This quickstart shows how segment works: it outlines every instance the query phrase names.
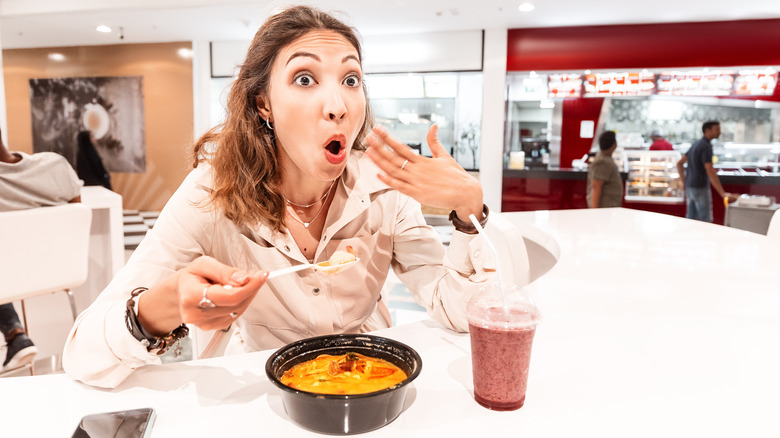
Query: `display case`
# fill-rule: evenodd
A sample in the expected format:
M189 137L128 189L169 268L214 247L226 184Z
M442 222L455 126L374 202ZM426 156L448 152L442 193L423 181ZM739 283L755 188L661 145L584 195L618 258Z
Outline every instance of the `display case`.
M626 182L625 201L642 202L673 203L684 203L684 190L679 181L679 174L677 168L677 163L682 155L677 151L661 151L625 150L624 155L627 164L628 174Z
M763 144L735 143L726 142L728 143L716 144L713 148L713 153L716 158L715 163L715 168L723 175L729 174L744 175L752 174L762 176L780 176L780 143L776 142Z

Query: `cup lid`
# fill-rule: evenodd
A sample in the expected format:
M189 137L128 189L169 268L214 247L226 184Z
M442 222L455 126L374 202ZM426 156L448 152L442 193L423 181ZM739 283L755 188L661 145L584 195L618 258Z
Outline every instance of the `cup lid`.
M486 327L492 327L510 329L520 329L533 327L541 320L541 314L530 294L523 288L513 285L508 287L504 285L504 298L498 284L493 283L485 286L479 293L472 297L467 306L467 318L470 324Z

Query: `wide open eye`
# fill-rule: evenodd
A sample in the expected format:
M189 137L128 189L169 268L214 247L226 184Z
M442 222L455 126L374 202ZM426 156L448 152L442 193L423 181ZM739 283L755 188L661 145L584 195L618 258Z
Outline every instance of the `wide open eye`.
M354 74L345 78L343 82L346 85L350 87L359 87L361 83L360 81L360 77L358 75Z
M306 87L310 86L311 85L315 82L313 78L310 74L301 74L297 76L296 76L294 80L295 83L301 86Z

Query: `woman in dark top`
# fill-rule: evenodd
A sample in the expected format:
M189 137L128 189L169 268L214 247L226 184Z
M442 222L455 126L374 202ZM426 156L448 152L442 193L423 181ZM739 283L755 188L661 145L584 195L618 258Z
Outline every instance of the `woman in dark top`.
M111 190L110 176L103 163L92 141L90 131L80 131L77 137L78 146L77 159L77 173L80 179L84 180L85 186L96 185L100 185Z

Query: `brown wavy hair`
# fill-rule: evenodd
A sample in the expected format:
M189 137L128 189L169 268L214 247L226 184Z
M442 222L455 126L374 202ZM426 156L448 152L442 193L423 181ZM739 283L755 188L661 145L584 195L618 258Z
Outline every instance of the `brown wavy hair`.
M268 94L271 69L277 55L283 48L312 31L333 31L345 38L356 50L362 64L362 51L357 31L328 13L306 6L295 6L269 17L256 33L237 77L232 84L227 103L226 120L203 135L194 145L194 168L204 161L210 162L213 170L213 188L208 203L223 212L225 216L240 226L264 222L279 233L284 230L284 201L281 195L279 159L273 131L267 127L258 110L258 102L265 100ZM364 150L363 140L371 127L372 119L364 81L362 90L366 96L365 120L353 145L353 149ZM215 147L212 153L208 150Z

